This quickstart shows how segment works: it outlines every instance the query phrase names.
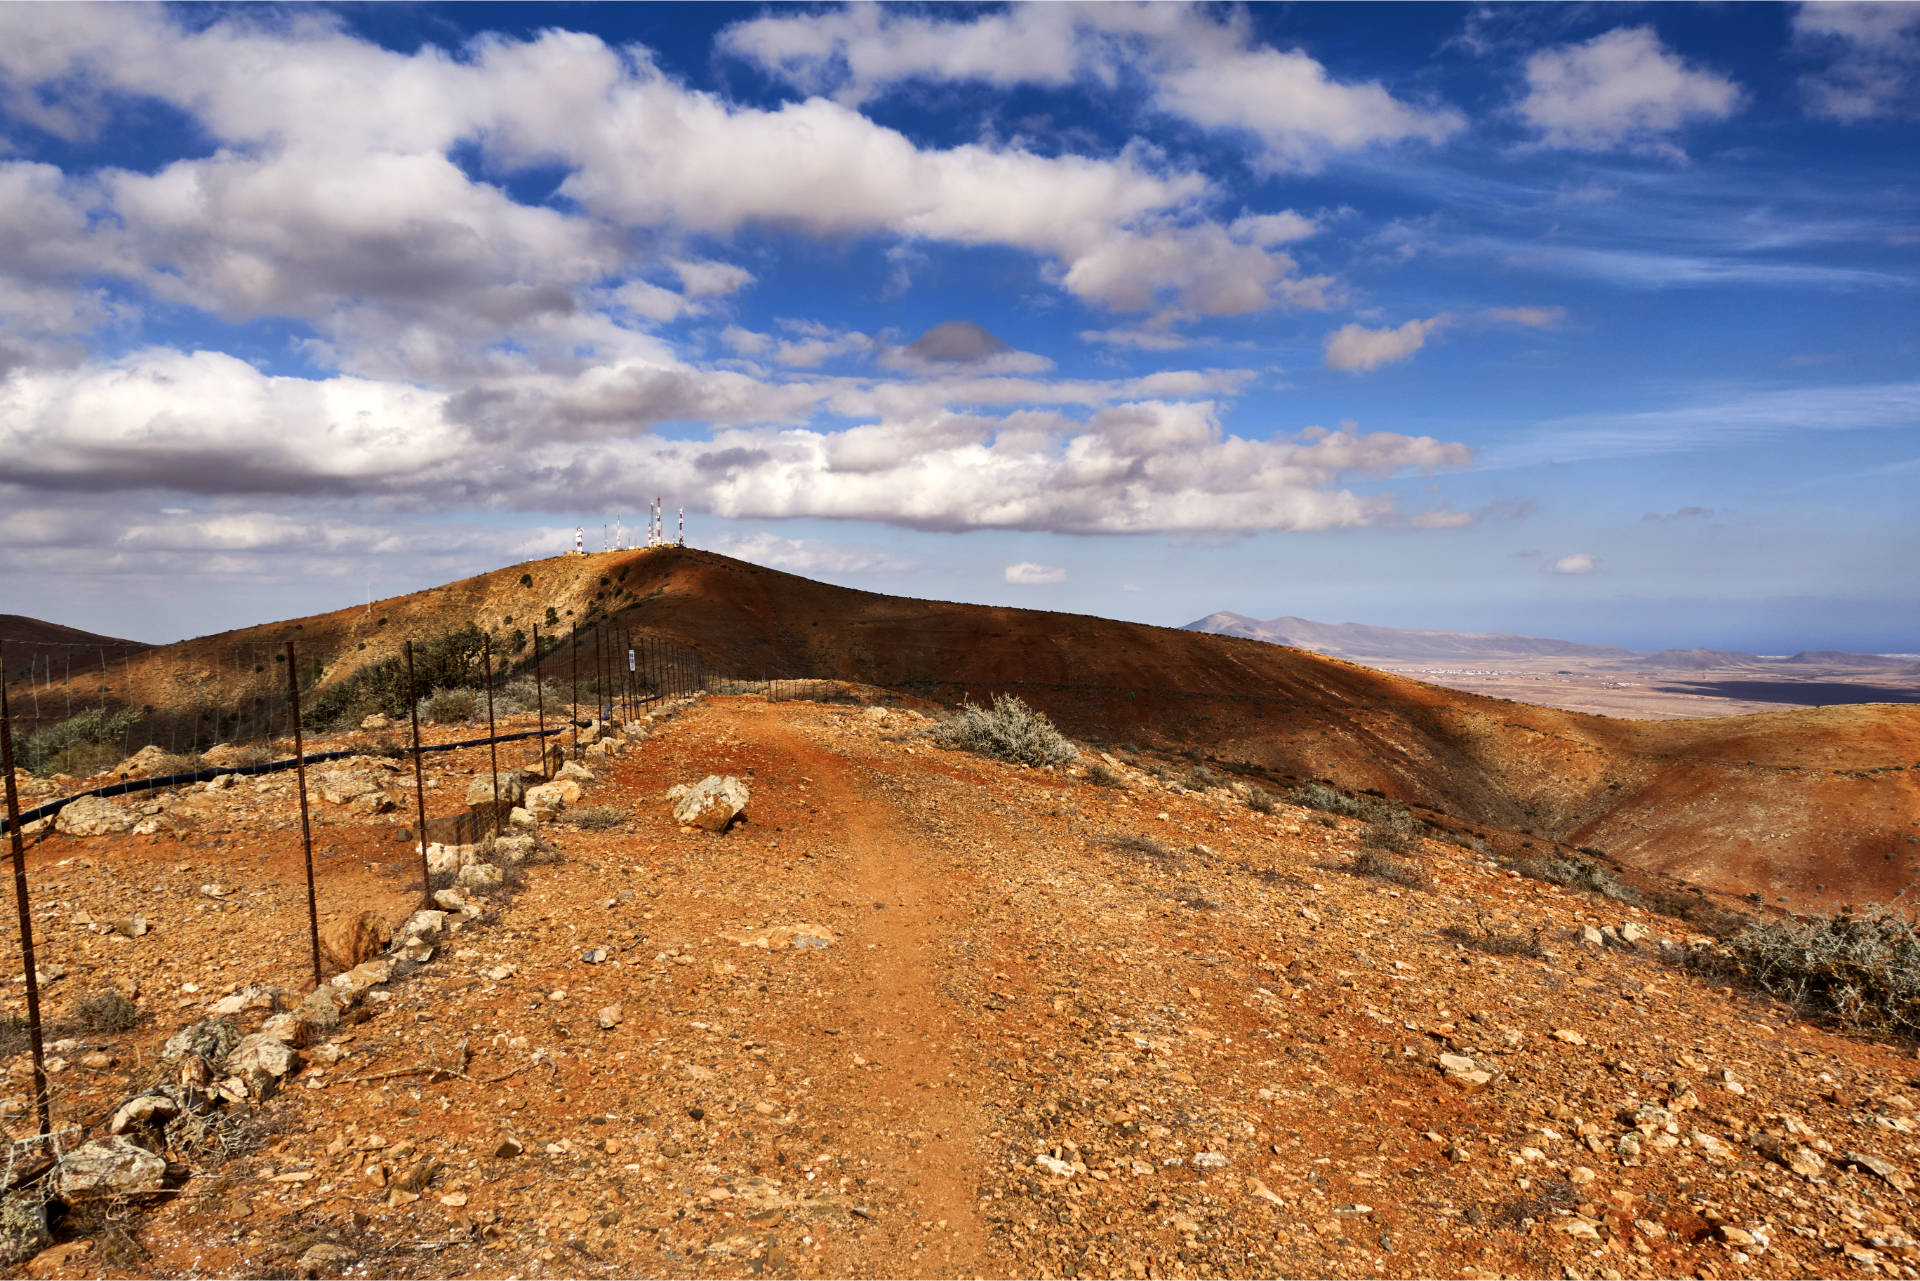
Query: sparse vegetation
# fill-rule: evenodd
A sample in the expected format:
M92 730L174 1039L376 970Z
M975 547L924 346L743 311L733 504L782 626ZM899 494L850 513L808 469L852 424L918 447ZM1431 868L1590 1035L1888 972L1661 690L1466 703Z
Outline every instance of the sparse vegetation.
M1274 813L1280 800L1275 795L1260 788L1254 788L1248 797L1247 802L1248 807L1256 812L1263 814L1270 814Z
M1431 889L1431 882L1424 869L1412 863L1395 859L1376 850L1368 849L1360 852L1345 866L1345 870L1355 875L1364 876L1415 889Z
M1219 785L1220 779L1204 764L1197 766L1188 773L1184 781L1188 788L1197 791L1203 791Z
M116 711L96 706L28 736L21 748L21 764L35 775L67 774L87 776L116 765L123 758L124 746L119 740L140 717L140 712L130 708Z
M1474 928L1455 923L1449 925L1441 931L1444 938L1490 955L1513 956L1540 958L1546 955L1540 941L1542 931L1537 927L1528 934L1501 929L1482 916L1477 918Z
M1920 1036L1920 926L1892 906L1874 905L1860 913L1798 920L1752 922L1728 939L1717 954L1696 954L1695 966L1724 976L1738 977L1777 997L1856 1028Z
M567 818L574 826L591 831L604 831L620 827L627 821L628 815L626 811L610 805L578 806L568 811Z
M420 701L420 715L422 720L437 725L457 724L473 720L482 708L481 694L472 688L438 688Z
M136 1004L117 989L107 988L80 998L74 1005L74 1016L84 1030L95 1033L109 1033L123 1031L132 1027L139 1021L140 1014Z
M1045 715L1030 708L1015 695L997 695L989 709L966 702L959 711L940 722L933 736L942 746L970 751L1014 763L1035 766L1067 764L1077 759L1079 754Z
M1527 855L1506 861L1505 866L1531 879L1599 894L1617 901L1636 903L1640 900L1636 892L1614 880L1604 869L1587 860L1549 853L1538 855Z
M311 727L350 727L374 711L401 718L408 714L409 687L407 662L402 654L368 665L337 684L320 691L303 710L303 718ZM471 693L483 680L482 646L483 633L471 623L414 647L414 690L465 690Z
M1116 771L1101 762L1095 762L1088 770L1088 781L1097 786L1112 788L1124 788L1125 784L1124 778Z

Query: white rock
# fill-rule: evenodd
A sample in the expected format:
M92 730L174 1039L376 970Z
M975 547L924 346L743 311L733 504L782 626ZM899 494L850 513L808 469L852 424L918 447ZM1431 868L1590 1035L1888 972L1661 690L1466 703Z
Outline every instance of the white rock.
M162 1191L167 1164L165 1160L119 1135L110 1135L85 1143L60 1158L59 1183L61 1193L68 1202L148 1195Z
M481 890L497 887L504 883L504 874L501 868L491 864L476 862L463 867L459 871L456 883L459 888Z
M737 777L709 775L677 800L672 808L675 822L716 832L722 831L748 806L749 790Z
M264 1031L244 1037L227 1059L226 1066L229 1073L239 1076L261 1076L280 1078L293 1071L299 1065L299 1056L295 1050L283 1041Z
M104 798L87 796L76 799L62 808L55 818L55 830L65 835L76 837L90 837L130 831L135 824L135 816L120 806Z

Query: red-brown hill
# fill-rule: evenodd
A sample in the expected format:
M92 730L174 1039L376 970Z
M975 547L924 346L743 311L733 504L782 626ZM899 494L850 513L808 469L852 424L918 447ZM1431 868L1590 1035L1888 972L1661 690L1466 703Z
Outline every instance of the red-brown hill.
M133 702L233 697L262 679L240 655L265 654L291 636L331 683L415 640L474 621L500 634L550 617L572 625L654 637L698 651L713 675L833 678L889 687L948 702L1014 692L1084 739L1196 750L1219 762L1250 764L1273 775L1370 789L1478 822L1599 848L1624 861L1729 893L1756 892L1801 908L1893 898L1920 872L1920 707L1872 703L1696 721L1638 722L1550 709L1449 690L1281 645L1069 614L920 600L836 587L697 550L665 548L541 560L359 608L182 642L136 655L126 668Z
M152 648L147 643L95 634L83 630L22 615L0 614L0 645L4 646L6 679L10 683L27 678L30 673L46 669L48 679L63 679L69 663L83 671L97 670L103 659L117 665L123 657Z

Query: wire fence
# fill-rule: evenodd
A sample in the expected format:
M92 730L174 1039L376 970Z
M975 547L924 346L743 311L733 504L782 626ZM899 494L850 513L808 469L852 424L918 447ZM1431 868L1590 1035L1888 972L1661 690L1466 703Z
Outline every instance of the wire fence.
M275 908L303 907L301 958L310 962L312 986L323 982L316 868L307 766L369 754L410 757L421 906L432 906L433 879L424 756L485 747L495 791L483 821L477 805L454 817L466 835L502 834L508 806L501 804L499 744L536 740L542 744L537 771L551 773L550 738L581 755L581 729L598 722L633 719L657 703L702 692L715 682L698 653L659 637L602 624L578 628L561 637L534 630L529 654L495 665L492 635L478 632L477 654L464 654L464 633L403 642L400 659L360 670L316 692L323 663L301 657L293 640L232 646L220 658L232 664L231 696L162 709L127 697L138 685L129 652L117 674L108 660L82 679L69 678L65 664L9 662L8 646L0 641L0 693L0 774L4 774L4 830L12 867L34 1110L42 1137L53 1133L33 906L26 859L28 828L87 796L124 796L294 771L300 832L283 853L299 852L299 865L274 864L275 892L293 890L303 878L305 894ZM312 731L357 733L354 746L309 753L305 734ZM368 732L402 731L408 742L367 741ZM531 714L535 726L501 731L499 723ZM186 679L214 685L207 665L186 671ZM73 881L41 868L58 892ZM475 737L467 727L484 715L488 733Z

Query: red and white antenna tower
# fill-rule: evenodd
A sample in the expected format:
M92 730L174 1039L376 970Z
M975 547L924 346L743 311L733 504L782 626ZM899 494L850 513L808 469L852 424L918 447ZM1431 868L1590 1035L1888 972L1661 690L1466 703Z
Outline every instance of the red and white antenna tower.
M676 546L685 547L684 512L684 507L678 508L678 534L676 542Z
M579 555L584 555L584 527L576 527L576 533L574 543L574 554Z

